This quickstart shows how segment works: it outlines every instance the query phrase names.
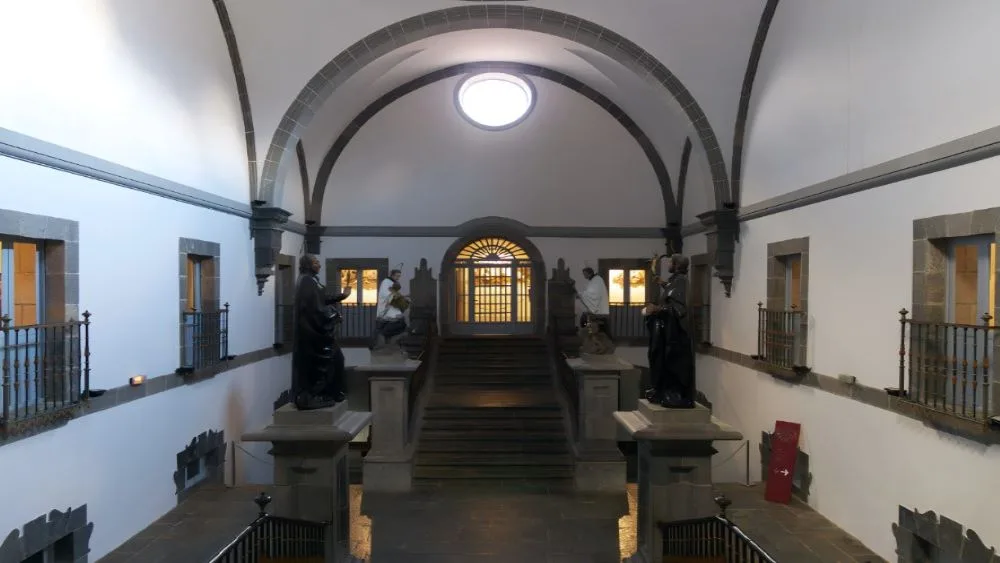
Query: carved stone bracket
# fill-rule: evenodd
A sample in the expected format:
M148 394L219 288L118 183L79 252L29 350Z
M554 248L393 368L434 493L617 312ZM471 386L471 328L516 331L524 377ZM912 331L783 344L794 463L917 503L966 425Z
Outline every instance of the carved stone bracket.
M739 222L735 205L727 204L724 208L711 211L698 215L698 219L707 227L706 235L707 239L708 254L713 257L714 269L714 274L721 282L727 297L731 297L732 284L734 273L735 250L739 232Z
M409 358L414 359L418 358L423 351L429 337L434 336L437 332L437 301L438 289L437 280L433 278L432 271L428 266L426 258L422 258L418 267L414 269L414 276L409 283L411 303L410 308L410 327L402 342L404 348Z
M549 310L549 330L552 334L559 349L568 357L574 358L579 356L581 342L578 334L574 294L575 281L571 277L564 260L560 258L552 272L552 276L547 282L547 287Z
M251 235L254 239L255 273L257 281L258 295L262 295L264 285L273 272L274 267L281 249L282 233L281 225L287 222L292 213L279 208L260 205L254 205L252 209L251 226Z

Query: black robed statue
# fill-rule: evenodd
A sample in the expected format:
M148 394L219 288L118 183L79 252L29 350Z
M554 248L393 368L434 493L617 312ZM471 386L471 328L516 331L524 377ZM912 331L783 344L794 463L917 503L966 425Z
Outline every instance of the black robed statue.
M678 254L672 254L668 259L669 278L664 283L658 276L656 280L660 287L660 295L657 304L648 303L644 311L649 338L648 357L652 387L644 393L648 400L668 408L693 408L695 403L695 359L693 343L691 339L687 312L688 258Z
M295 303L295 322L291 395L293 403L300 410L310 410L328 407L346 398L344 383L345 359L342 351L336 342L334 329L341 319L336 305L350 295L350 288L345 292L330 296L325 293L325 288L318 278L321 263L315 256L305 255L300 258Z

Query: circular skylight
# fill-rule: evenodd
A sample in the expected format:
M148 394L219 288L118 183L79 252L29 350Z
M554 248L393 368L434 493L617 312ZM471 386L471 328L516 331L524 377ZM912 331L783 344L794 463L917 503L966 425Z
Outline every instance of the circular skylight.
M514 75L496 72L471 75L459 84L456 95L456 100L460 113L473 124L486 129L503 129L511 127L523 120L531 110L535 102L534 89L526 80Z

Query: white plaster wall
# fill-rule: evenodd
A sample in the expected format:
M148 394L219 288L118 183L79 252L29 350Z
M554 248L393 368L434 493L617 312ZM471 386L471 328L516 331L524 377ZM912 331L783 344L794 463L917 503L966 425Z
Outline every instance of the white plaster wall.
M994 64L1000 41L994 30L1000 25L1000 4L978 0L931 2L846 0L838 2L793 2L780 4L769 31L754 88L746 139L742 204L746 205L999 125L1000 109L994 94L1000 87L1000 74L982 71Z
M322 225L457 225L479 216L505 216L531 225L663 227L664 221L663 196L651 165L635 139L603 109L576 92L544 79L531 79L538 89L536 106L524 122L506 131L485 131L468 123L459 113L453 99L460 76L429 85L391 104L365 125L343 152L331 175L324 200Z
M91 311L91 387L110 388L126 384L131 375L142 374L152 377L173 372L179 366L179 237L220 243L220 298L231 305L229 336L231 354L240 354L268 347L273 343L273 284L267 284L264 296L257 296L253 265L253 241L249 238L247 220L14 160L0 157L0 174L5 184L0 208L79 221L79 309Z
M288 379L274 376L290 371L290 355L258 362L193 385L187 385L74 420L62 427L0 447L0 461L5 477L18 486L6 486L0 520L0 529L8 532L52 510L87 505L89 520L94 523L90 559L97 560L176 506L175 486L176 454L188 445L193 437L209 430L224 430L226 442L237 441L242 433L269 424L274 400L288 385ZM236 462L236 483L271 483L273 468L237 449ZM268 444L239 444L259 458L267 459ZM226 481L230 481L232 451L226 450Z
M211 2L196 0L97 0L69 3L52 0L34 0L30 2L3 1L0 6L6 26L0 37L0 51L17 54L0 59L0 72L5 83L18 87L0 88L0 126L234 200L248 202L248 170L243 126L232 69L220 23Z
M745 353L756 353L756 303L766 299L766 244L807 235L810 239L809 286L809 363L815 371L830 375L845 373L856 376L860 383L879 388L896 386L898 375L899 310L912 305L912 223L914 219L1000 206L995 178L1000 174L1000 158L994 158L744 223L741 230L732 298L723 297L721 284L713 285L713 342L720 346Z
M304 224L305 218L305 210L307 202L304 197L302 187L302 179L298 162L297 156L290 161L291 165L287 166L282 169L283 183L284 186L281 192L281 200L278 206L283 209L291 213L289 220ZM310 193L314 179L309 177Z
M741 431L751 442L751 478L760 480L759 440L761 431L773 432L776 419L802 423L800 448L810 455L810 470L814 478L810 489L810 505L887 560L895 560L895 542L890 525L898 520L898 506L934 511L976 531L988 546L998 544L1000 529L989 498L1000 458L1000 448L988 448L930 428L914 420L812 388L783 384L769 376L710 357L701 356L698 363L699 386L713 403L714 414ZM716 481L743 481L744 463L723 463L715 471ZM731 447L717 453L721 462ZM742 451L734 457L742 459Z
M416 237L398 238L373 238L351 237L343 238L325 239L321 248L323 258L388 258L391 269L403 262L401 285L405 294L421 258L426 258L433 275L439 282L442 262L445 252L455 240L446 238L420 238ZM531 240L543 257L546 269L546 279L550 278L559 258L563 259L573 278L583 284L581 269L588 265L596 269L599 258L639 258L653 255L652 251L663 245L660 241L651 239L580 239L558 238L535 238Z
M1000 158L994 158L744 223L741 231L732 299L723 297L721 284L712 284L713 344L750 355L756 352L756 303L766 298L766 244L807 235L810 240L809 287L809 366L825 375L851 374L862 384L876 388L895 387L898 381L899 309L912 307L912 220L919 218L1000 206L994 179L1000 174ZM890 560L895 546L889 525L897 520L897 505L935 511L977 531L987 544L1000 544L1000 528L982 503L975 502L992 480L1000 449L981 445L929 429L907 418L815 389L784 384L733 364L703 357L699 362L698 385L707 394L722 419L737 426L752 442L752 477L759 478L758 444L761 430L773 431L774 420L788 420L803 424L803 450L809 453L814 479L810 505ZM722 478L743 481L743 466L737 463ZM720 447L724 459L732 449Z

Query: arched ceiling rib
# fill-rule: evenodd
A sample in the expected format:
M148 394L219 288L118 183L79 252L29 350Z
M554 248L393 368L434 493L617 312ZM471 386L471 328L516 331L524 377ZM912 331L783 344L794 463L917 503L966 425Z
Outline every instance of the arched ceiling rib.
M366 107L346 126L323 157L316 176L316 183L312 192L312 200L307 206L307 221L320 221L328 181L337 160L353 137L367 122L388 105L409 93L440 80L460 74L493 71L519 73L547 79L560 84L586 97L606 111L622 125L642 148L658 180L663 198L664 210L664 226L669 222L681 222L681 210L678 206L670 176L663 159L646 134L623 110L606 97L589 86L560 72L534 65L500 62L460 63L423 75L397 87Z
M296 99L287 109L272 139L263 168L260 199L274 202L281 189L279 168L290 164L287 155L311 121L314 114L338 87L370 63L404 46L426 38L466 29L498 28L523 29L560 37L594 49L615 60L657 88L665 99L673 98L682 108L695 129L708 157L713 180L716 203L720 204L730 198L726 162L716 134L707 115L680 79L652 54L625 37L590 21L544 8L507 4L501 5L475 5L437 10L396 22L370 34L347 49L323 67L301 91Z

